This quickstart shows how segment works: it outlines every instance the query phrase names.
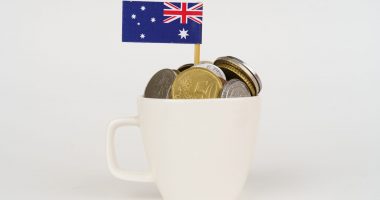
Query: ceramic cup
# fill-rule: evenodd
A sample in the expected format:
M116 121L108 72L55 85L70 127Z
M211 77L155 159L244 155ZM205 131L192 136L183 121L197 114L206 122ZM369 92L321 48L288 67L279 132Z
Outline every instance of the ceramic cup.
M127 181L148 182L155 182L164 200L237 200L247 178L251 162L255 137L257 130L260 111L260 98L256 96L243 98L178 100L143 98L138 98L138 116L122 119L117 119L110 123L107 135L107 157L109 169L114 176ZM119 168L116 158L114 142L116 130L124 126L136 126L140 128L150 170L146 172L133 172Z

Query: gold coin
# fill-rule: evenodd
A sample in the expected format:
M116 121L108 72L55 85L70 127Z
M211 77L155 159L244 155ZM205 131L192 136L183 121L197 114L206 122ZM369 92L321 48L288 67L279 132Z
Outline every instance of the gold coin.
M233 60L228 58L229 57L222 57L217 59L214 63L217 66L223 70L228 80L235 78L239 79L245 83L248 87L252 95L255 96L258 94L259 89L253 77L251 77L249 71L243 66Z
M220 94L223 87L223 84L219 77L210 71L206 69L202 68L189 68L178 75L173 84L171 92L171 97L174 99L196 99L215 98L219 98Z

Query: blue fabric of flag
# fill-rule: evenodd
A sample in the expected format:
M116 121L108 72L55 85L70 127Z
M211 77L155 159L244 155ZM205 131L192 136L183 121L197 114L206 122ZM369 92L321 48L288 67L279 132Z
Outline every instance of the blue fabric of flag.
M203 4L199 3L169 2L159 2L137 1L123 1L122 38L122 42L134 42L157 43L173 43L194 44L198 44L202 43L202 22Z

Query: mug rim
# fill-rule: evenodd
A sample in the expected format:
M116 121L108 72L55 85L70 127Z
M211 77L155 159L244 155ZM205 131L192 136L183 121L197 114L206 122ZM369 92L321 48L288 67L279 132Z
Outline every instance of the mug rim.
M139 96L138 99L140 101L167 102L174 102L172 103L179 102L177 103L182 102L180 103L186 102L190 103L197 102L205 102L203 103L212 102L223 102L242 101L250 101L254 100L256 101L261 99L260 96L241 97L233 98L217 98L199 99L168 99L152 98L148 98L143 96Z

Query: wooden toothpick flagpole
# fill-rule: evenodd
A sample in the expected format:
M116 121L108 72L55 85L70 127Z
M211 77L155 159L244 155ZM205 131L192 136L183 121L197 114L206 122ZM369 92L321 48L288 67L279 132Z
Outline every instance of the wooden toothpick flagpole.
M195 44L194 47L194 64L199 64L200 62L200 44Z

